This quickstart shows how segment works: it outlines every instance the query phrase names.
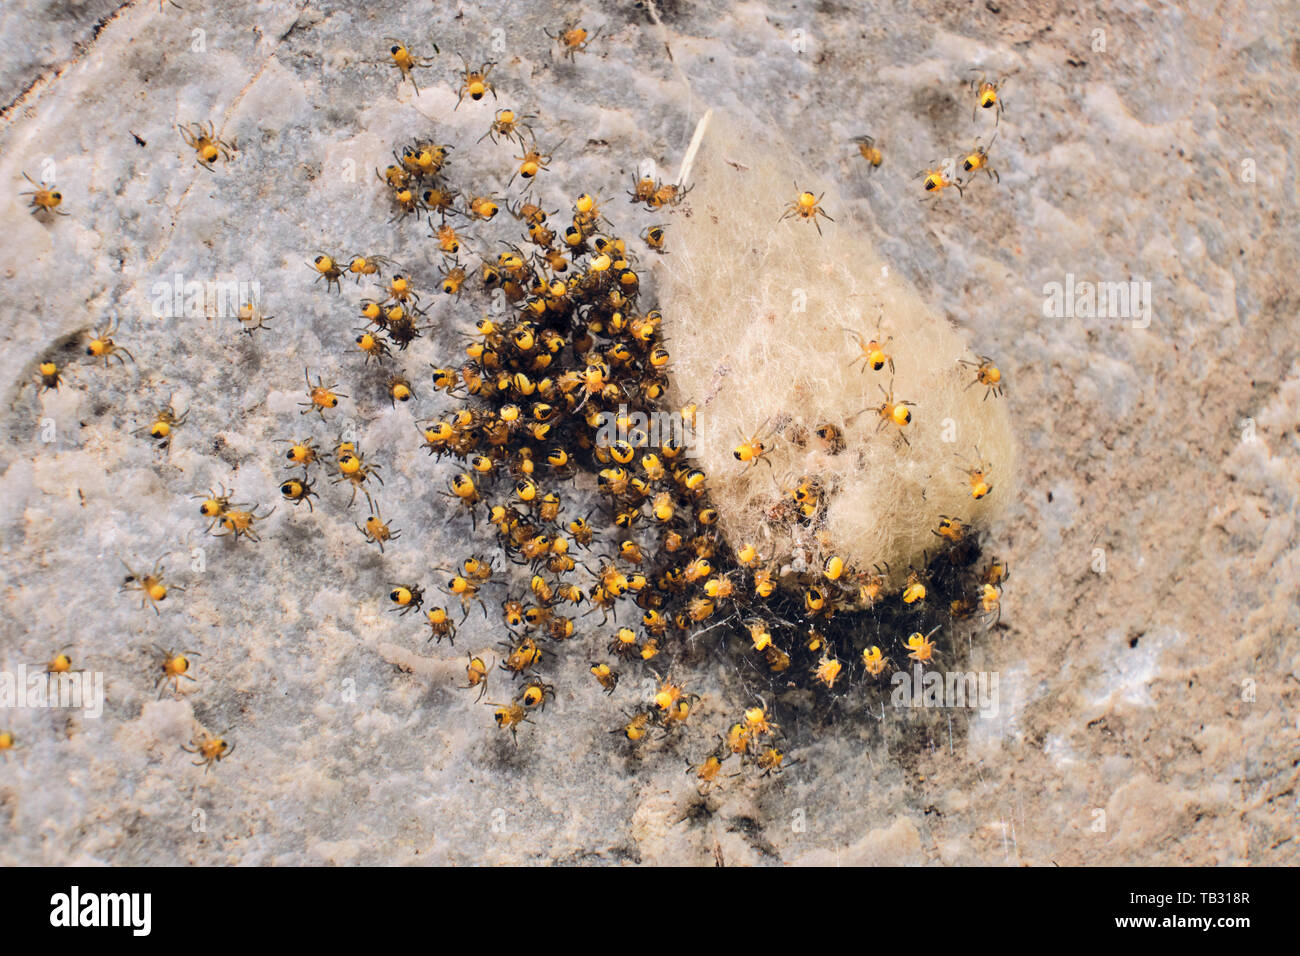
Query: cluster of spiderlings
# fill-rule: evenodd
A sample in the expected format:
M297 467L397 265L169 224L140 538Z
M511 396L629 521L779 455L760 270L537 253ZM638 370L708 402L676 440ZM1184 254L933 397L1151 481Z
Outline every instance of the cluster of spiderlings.
M379 177L395 220L427 221L443 266L436 285L458 300L468 287L492 299L495 308L476 323L464 356L432 370L432 388L460 401L459 407L419 425L421 448L457 463L443 494L457 507L489 523L506 562L527 570L507 586L500 608L505 632L501 665L516 688L505 703L489 702L497 725L516 734L556 693L539 674L544 656L595 629L613 630L595 642L607 655L588 667L601 692L614 695L624 666L654 671L657 691L614 732L631 742L683 733L699 699L679 682L658 675L720 646L740 663L752 700L694 772L703 784L717 783L730 758L766 777L790 765L773 712L788 689L813 690L825 716L852 704L852 688L881 678L893 652L924 664L940 653L932 639L942 625L975 616L996 623L1007 566L993 558L977 573L978 534L957 518L944 517L935 531L941 550L921 568L910 568L898 599L886 592L887 567L854 570L833 554L817 568L781 568L750 543L730 547L717 532L719 517L683 437L694 424L695 407L666 408L671 357L660 336L661 316L643 294L637 256L606 218L607 202L582 193L559 224L530 191L552 160L533 136L534 115L500 108L480 138L519 146L510 183L523 187L515 202L457 189L448 174L453 146L423 137L399 145ZM381 374L384 393L393 405L417 397L412 381L384 365L428 330L420 292L407 270L383 254L318 255L311 266L328 288L341 292L343 278L379 282L378 292L362 300L354 345ZM381 551L401 534L388 526L371 492L383 478L354 442L340 437L326 457L310 438L288 439L284 500L313 509L312 466L332 461L332 481L363 493L372 513L357 530ZM263 514L222 487L199 497L208 532L256 542ZM455 642L457 619L445 606L425 607L420 583L393 583L387 596L395 613L423 612L431 640ZM464 559L438 588L468 614L497 570L491 557ZM521 229L504 251L474 256L454 219L491 223L504 207ZM813 475L788 490L777 517L816 529L825 492ZM209 170L236 153L209 122L177 127L198 163ZM671 211L688 195L685 186L636 175L627 196L650 212ZM496 95L489 62L474 71L462 60L456 106ZM302 414L324 414L348 396L307 371ZM194 653L158 650L157 687L178 693ZM123 585L156 610L168 592L160 562L149 575L129 571ZM92 361L134 360L115 340L116 321L92 332L86 350ZM595 477L598 510L579 516L561 492L581 474ZM222 736L199 731L186 749L208 768L234 749ZM166 448L184 417L167 404L143 432ZM404 80L435 64L398 44L389 51ZM555 36L563 56L573 60L596 36L576 26ZM801 193L784 214L813 223L827 216L812 193ZM61 193L33 181L32 213L60 212ZM491 668L481 657L470 657L465 687L486 696ZM860 359L877 372L891 362L883 342L859 340ZM972 384L1001 395L1001 372L981 355ZM911 414L890 392L876 413L902 431ZM245 334L267 328L271 318L250 302L236 316ZM743 465L756 464L768 449L760 432L734 451ZM41 360L35 385L57 390L63 372L53 360ZM648 250L663 254L667 226L651 223L639 233ZM986 465L967 469L973 499L992 492ZM980 83L979 106L1001 110L996 84ZM987 150L978 148L963 164L967 173L987 168ZM843 438L827 424L814 437L834 450ZM864 137L862 155L878 167L879 149ZM66 672L72 663L61 653L47 669ZM6 731L0 751L14 745Z
M989 152L997 136L996 131L986 146L978 139L976 145L961 155L960 172L966 175L965 179L957 174L955 162L933 163L917 174L927 195L922 201L936 199L949 187L955 188L959 195L964 195L964 188L970 186L977 173L983 172L990 181L1000 182L1000 175L989 164ZM972 122L979 110L992 111L996 125L1000 121L1005 105L1000 92L1007 78L989 80L984 73L970 79L969 88L975 94L972 109ZM879 151L869 137L864 137L860 147L863 156L874 166L878 166L880 159Z
M527 569L517 591L508 590L500 605L505 631L501 668L522 684L507 703L490 702L498 725L515 732L546 704L550 686L538 676L546 645L569 641L600 614L600 626L623 623L609 642L609 659L590 662L590 673L604 692L613 694L626 661L653 662L665 649L681 650L684 637L719 613L741 605L746 592L770 593L770 574L737 567L730 574L714 570L714 562L735 565L716 533L717 512L707 503L703 474L685 460L684 427L653 443L643 426L651 413L662 414L671 356L661 341L659 313L643 306L636 254L605 219L604 202L587 193L574 200L567 221L559 225L529 191L549 158L523 137L533 117L498 108L484 137L518 142L523 153L515 173L525 191L513 202L462 192L452 181L451 146L420 138L394 150L394 163L376 173L396 218L425 214L443 265L439 288L458 298L468 290L491 297L495 307L475 324L463 357L432 370L432 388L463 402L438 418L419 422L421 445L432 457L457 462L441 494L468 512L475 529L483 518L492 528L506 561ZM362 300L355 346L379 368L422 333L426 310L414 280L385 255L320 255L311 263L319 278L339 292L346 276L380 280L382 293ZM498 253L475 256L454 219L490 222L503 205L520 227L519 236ZM388 596L397 612L424 611L432 640L455 639L458 618L446 606L425 607L423 586L395 584ZM470 558L438 588L461 604L460 624L475 602L488 611L478 593L493 575L492 559ZM668 731L686 724L696 698L667 681L639 722ZM566 508L564 486L580 472L594 474L602 521ZM653 211L680 204L686 190L654 180L637 180L630 196ZM282 487L286 499L311 501L306 469L317 456L308 440L290 442L289 460L305 472ZM324 415L341 394L308 375L306 411ZM408 378L383 373L390 401L408 401L416 393ZM469 661L466 686L485 691L489 672L481 659ZM380 545L396 536L374 517L360 530ZM645 230L648 247L662 249L663 226ZM611 554L595 554L597 536L609 532ZM472 277L465 262L478 258Z
M898 603L885 593L888 567L854 571L832 554L816 569L779 568L750 543L731 549L717 533L719 517L677 431L651 441L647 421L694 424L694 405L670 411L664 406L671 358L660 337L660 314L643 298L636 256L604 216L606 203L584 192L560 225L528 192L552 160L532 136L532 115L499 108L481 139L518 144L514 176L524 190L513 206L488 194L462 194L445 174L453 147L426 138L399 145L388 168L376 171L397 221L427 217L443 265L437 287L459 300L470 278L465 237L448 218L489 223L504 206L522 227L522 236L497 255L481 255L472 274L497 307L475 325L465 357L433 370L433 389L463 400L460 407L419 427L423 448L459 463L443 493L477 521L485 516L507 561L527 569L527 585L508 592L500 607L507 633L501 667L520 683L507 703L491 703L497 725L515 734L555 693L537 673L545 654L590 629L581 619L599 611L602 628L620 624L588 671L605 694L616 692L622 666L680 664L719 644L743 663L754 700L695 771L703 783L717 782L729 757L767 776L792 763L778 747L779 727L762 701L792 688L811 689L834 708L845 703L854 684L879 678L890 663L888 634L912 633L899 643L912 661L927 663L939 652L931 639L943 623L976 616L996 623L1007 566L993 558L977 576L971 572L979 553L977 535L958 519L944 517L936 531L942 550L921 569L910 568ZM362 300L354 344L378 369L427 331L420 293L404 268L382 254L318 254L311 267L336 292L346 277L379 281L379 293ZM288 439L284 500L314 510L311 468L329 457L333 481L363 492L372 512L357 530L381 551L401 534L388 526L371 491L383 478L353 442L340 437L325 457L310 438ZM656 730L667 736L685 728L698 697L656 674L657 691L617 732L636 745ZM263 514L222 487L203 496L199 511L210 533L256 542ZM469 611L496 572L491 558L466 558L439 589ZM779 517L816 529L825 492L814 475L789 488ZM212 124L192 123L177 129L203 168L234 159L235 145L218 138ZM627 195L653 213L683 202L687 188L639 175ZM580 472L595 476L600 519L567 510L560 489ZM325 415L347 396L307 371L303 414ZM85 352L93 361L134 360L129 350L115 343L116 321L92 332ZM498 95L488 79L493 63L472 71L466 63L458 75L458 104ZM148 576L129 571L124 583L156 611L167 592L160 562ZM160 650L158 686L178 692L193 653ZM165 448L185 417L168 402L142 432ZM187 749L209 768L233 750L223 737L200 731ZM397 614L424 610L425 589L418 583L395 583L387 595ZM446 607L424 611L430 639L454 641L458 623ZM392 405L417 397L408 377L384 373L383 390ZM876 412L901 430L910 422L909 402L893 400L891 391ZM812 193L802 193L785 214L812 222L827 216ZM390 52L404 79L434 64L397 45ZM1001 395L1001 372L981 355L972 384ZM60 212L61 193L34 182L33 213ZM860 358L876 371L892 363L881 342L859 340ZM241 331L251 335L272 320L251 302L237 312ZM570 59L595 37L575 26L555 38ZM967 471L973 499L992 492L987 466L981 461ZM762 433L736 448L736 460L751 466L767 452ZM60 388L62 368L43 358L34 383L42 390ZM487 692L490 667L473 656L464 687ZM652 223L640 232L647 249L664 253L666 226ZM833 450L843 437L827 424L814 435ZM965 170L985 168L987 151L978 151ZM69 670L67 655L58 655L49 669ZM999 103L981 84L980 106ZM611 546L608 554L594 551L598 537Z
M396 219L427 217L432 241L444 261L437 285L446 296L486 296L493 305L474 325L463 355L432 369L432 388L459 401L457 407L418 424L421 445L432 457L456 463L440 493L472 520L490 525L505 562L524 569L505 582L501 668L517 688L504 703L489 701L497 725L515 734L555 693L540 675L545 655L593 631L616 627L588 668L602 692L613 695L625 666L676 667L716 645L738 658L755 703L793 688L813 689L830 708L844 703L853 684L878 679L891 659L887 634L913 633L901 646L911 660L932 661L934 632L946 620L996 613L1006 566L993 561L972 593L967 586L979 551L975 532L950 518L936 531L942 549L924 568L911 569L898 603L885 594L887 569L855 570L833 555L818 569L779 568L750 543L733 549L718 535L718 512L709 501L706 476L690 462L685 436L694 425L695 406L667 409L671 357L660 336L661 317L643 294L637 255L606 217L607 203L588 191L572 201L562 223L531 192L551 159L531 138L533 116L498 108L482 138L519 144L515 174L523 192L512 201L456 188L451 146L426 136L396 147L393 163L376 173ZM337 257L322 252L313 263L319 278L338 291L345 276L381 280L380 294L363 300L354 345L379 367L428 329L416 281L389 257L371 254ZM731 755L766 776L792 763L777 746L778 725L763 706L751 706L698 769L701 781L712 782ZM656 729L667 735L685 726L697 699L672 681L656 678L661 689L617 731L635 745ZM393 585L388 597L396 612L424 611L431 640L455 639L458 620L444 605L424 610L424 588L414 583ZM494 573L493 559L474 556L437 587L468 614ZM476 252L453 221L491 222L503 207L520 227L500 252ZM688 193L683 186L635 176L628 197L653 212L677 207ZM820 519L822 492L814 476L789 491L785 517L811 526ZM594 477L600 508L581 516L565 499L581 474ZM467 665L465 687L487 695L490 667L478 656ZM332 407L338 393L309 377L307 412ZM385 391L393 404L414 398L415 388L404 375L384 375ZM460 71L459 94L496 93L487 81L483 71ZM359 530L379 547L396 537L375 512ZM766 450L759 434L735 450L739 462L755 463ZM649 250L664 252L665 226L650 225L640 235ZM888 401L881 415L906 425L905 403ZM311 486L291 481L282 489L287 499L306 500ZM370 497L363 481L375 471L361 463L349 479ZM995 389L997 368L982 360L979 381ZM811 198L795 211L807 219L823 214ZM868 363L882 346L862 342ZM974 496L986 475L970 471ZM817 440L833 444L838 436L818 430ZM954 595L942 620L943 595ZM306 446L294 441L289 460Z

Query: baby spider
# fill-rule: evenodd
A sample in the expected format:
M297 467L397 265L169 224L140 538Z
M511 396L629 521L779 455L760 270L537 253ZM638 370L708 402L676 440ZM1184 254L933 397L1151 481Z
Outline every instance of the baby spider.
M908 637L903 645L909 649L908 658L915 661L922 662L932 661L933 655L939 653L930 639L941 627L937 626L924 636L919 632L915 632Z
M465 473L460 473L449 479L450 492L438 492L442 496L456 499L462 502L471 515L472 527L476 527L476 514L475 507L480 499L477 488L469 474Z
M964 183L954 175L951 160L942 163L932 163L929 168L917 172L915 178L922 178L924 190L929 194L918 201L924 202L933 199L937 199L943 191L949 187L954 187L960 195L964 195Z
M610 732L620 734L633 743L637 743L644 739L650 730L651 713L641 711L631 715L625 715L630 717L623 726Z
M377 363L382 364L383 360L391 354L387 342L372 331L364 329L353 330L359 332L354 340L358 349L363 352L367 363L373 359Z
M902 595L902 600L909 605L924 601L927 595L927 589L921 574L914 569L909 569Z
M343 270L335 259L327 254L321 253L308 265L317 272L317 281L324 279L327 284L327 291L332 285L341 293L341 284L340 280L343 274Z
M136 434L145 435L158 442L156 447L160 450L169 450L174 429L183 425L188 417L188 409L178 416L174 411L170 402L158 411L150 425L137 430Z
M601 686L605 695L613 695L619 680L619 673L612 669L606 662L591 662L589 670Z
M387 221L391 223L406 216L418 213L425 205L414 189L409 184L399 187L395 187L390 191L390 195L397 208L396 213Z
M453 646L457 629L457 625L450 617L446 609L442 607L433 607L425 614L431 629L429 640L436 640L440 643L445 636Z
M717 753L710 755L698 765L694 765L687 761L686 774L696 776L701 795L706 794L710 788L718 784L723 776L734 776L738 774L725 775L721 774L722 766L722 761Z
M990 479L992 464L983 460L980 456L978 448L976 446L977 463L974 467L962 469L968 477L972 498L979 500L993 491L993 485Z
M997 624L1000 618L1002 589L994 584L985 583L980 586L980 605L986 616L986 626L992 626Z
M480 143L483 138L491 138L494 143L498 142L498 137L518 140L522 148L526 145L521 131L527 130L531 136L532 131L527 121L537 118L532 114L522 116L510 109L502 108L496 111L494 119L489 128L480 138Z
M393 275L386 285L382 287L386 294L383 300L383 304L400 303L418 306L420 297L410 280L403 274L398 273Z
M875 409L879 417L877 431L884 428L886 424L891 422L900 429L899 434L906 444L910 444L906 436L901 430L912 422L912 415L909 408L915 406L914 402L900 400L896 401L893 396L893 383L891 378L890 388L886 391L883 386L879 386L885 397L885 401Z
M872 645L864 649L862 653L862 660L866 673L874 677L880 675L888 664L890 660L884 656L879 646Z
M632 178L633 188L627 192L631 203L646 203L648 208L656 208L652 205L658 184L651 175L638 175L634 173Z
M285 439L277 439L275 443L284 443L290 446L286 453L287 468L302 466L305 472L310 465L318 460L319 450L311 438L301 440Z
M821 231L817 216L825 218L829 221L835 221L819 207L822 196L815 196L811 192L801 191L793 202L789 203L780 219L782 220L792 217L797 217L815 224L820 235Z
M158 604L165 599L170 590L184 591L184 587L165 585L163 578L163 564L166 556L162 556L155 564L154 568L149 574L139 575L124 561L122 562L128 573L124 579L120 591L138 591L142 593L141 607L151 604L156 614L159 612Z
M24 171L23 175L34 188L34 190L24 192L20 195L31 196L29 204L31 215L47 217L51 214L68 215L66 212L57 208L62 203L62 193L43 180L39 183L33 180Z
M388 42L392 43L389 52L393 66L399 70L402 82L409 79L418 95L419 89L412 72L416 68L426 68L434 65L432 60L413 56L404 42L393 38L384 38ZM436 53L440 52L436 44L432 44Z
M209 519L209 523L205 531L209 534L231 507L231 502L234 490L228 491L221 484L219 493L209 490L206 496L190 496L195 499L202 498L203 500L198 513L203 517Z
M384 268L392 268L396 266L390 259L381 255L365 255L355 254L348 257L347 271L354 277L355 281L359 284L362 276L377 276L382 277Z
M693 712L695 703L699 700L699 695L689 694L678 699L664 712L660 714L661 724L664 729L670 733L673 728L683 726Z
M368 542L377 544L382 554L384 550L384 543L399 538L402 532L391 530L388 524L383 521L377 502L374 507L374 513L367 518L364 525L360 524L356 525Z
M270 328L268 324L274 317L265 315L259 307L253 303L246 303L238 308L237 317L241 327L240 331L251 336L255 330Z
M393 610L402 616L413 610L422 609L424 592L420 586L414 584L410 585L393 584L389 596L390 601L394 604Z
M976 100L972 108L972 120L979 109L994 109L995 125L1000 121L1000 116L1005 108L999 92L1007 79L997 79L992 82L988 81L985 74L981 72L977 78L971 78L970 89L976 92ZM972 69L972 73L978 72Z
M182 679L194 682L195 678L189 675L190 663L189 658L200 656L195 652L190 651L176 652L165 650L157 645L152 645L155 652L161 658L160 667L161 673L158 678L155 685L158 690L158 698L162 697L167 683L171 681L173 693L180 695L180 683Z
M475 703L481 700L487 689L487 682L491 668L482 657L470 656L466 667L467 685L457 685L462 689L471 689L475 687L480 689Z
M940 521L937 529L932 529L932 534L957 545L966 537L967 527L960 519L946 515L940 515Z
M37 377L34 383L40 386L40 391L57 390L63 382L62 371L54 361L46 361L39 364L37 368Z
M390 399L390 405L395 408L397 401L408 403L415 395L413 388L409 380L401 375L393 375L388 378L386 385L386 390Z
M453 262L461 247L461 242L467 237L462 233L458 233L452 225L443 222L435 228L434 232L429 235L437 240L438 247L444 257L444 263L449 256Z
M106 368L111 358L117 358L122 365L126 364L123 355L135 362L132 353L127 349L116 344L112 337L118 330L119 326L118 317L113 317L106 326L93 332L86 348L86 354L97 359L103 359Z
M682 685L674 681L671 675L666 678L659 678L659 686L651 699L651 703L657 715L662 718L667 717L678 703L684 700L691 704L698 699L698 695L687 693Z
M872 136L863 135L854 138L853 142L857 144L859 152L863 159L867 161L869 174L881 166L883 158L882 151Z
M981 171L1000 184L1000 175L988 165L988 151L992 146L997 136L995 132L987 147L981 145L978 139L975 148L964 157L962 164L963 173L971 174Z
M966 387L968 389L977 385L982 385L986 387L984 401L988 398L990 394L1000 398L1003 393L1002 374L1000 370L988 356L981 355L977 362L963 359L958 361L962 364L976 369L975 379Z
M775 734L779 729L779 725L771 721L766 709L765 701L759 701L763 705L749 708L744 711L742 728L746 735L755 738Z
M552 157L551 154L541 152L535 142L526 148L523 156L514 157L520 164L508 183L508 185L512 184L516 175L530 181L541 171L547 169Z
M864 369L868 366L875 371L880 371L888 364L892 375L895 369L892 357L884 351L884 347L892 340L892 336L887 337L881 342L880 333L883 320L883 314L877 325L877 329L874 337L868 340L860 333L851 329L844 329L848 334L854 338L861 352L850 364L850 368L860 361L864 363Z
M299 414L307 414L313 410L317 412L323 421L325 420L323 412L325 408L337 408L339 398L348 396L342 393L337 393L332 390L337 386L323 386L323 381L319 376L316 384L311 383L308 370L305 368L304 372L307 385L309 402L305 403L298 403L303 410Z
M846 449L846 444L842 429L833 423L821 423L814 430L815 435L821 443L824 450L831 455L841 454Z
M547 702L554 696L555 692L554 686L544 682L539 678L534 676L529 679L516 695L516 701L529 710L544 710Z
M824 654L812 670L814 679L825 686L828 690L833 688L836 680L844 668L842 662L835 658L833 653Z
M665 234L666 226L662 225L653 225L645 228L640 235L645 244L654 251L661 254L665 252Z
M233 752L234 746L223 739L228 731L220 735L213 735L201 730L192 739L189 745L182 745L182 749L189 753L197 755L199 759L192 763L196 766L205 766L205 773L209 771L213 764L222 760Z
M245 536L254 541L260 541L260 537L255 529L255 523L268 517L274 512L274 508L264 514L257 514L255 504L251 510L236 507L228 508L219 518L217 522L225 532L224 534L215 534L214 537L233 537L236 541L241 537Z
M496 704L489 701L488 705L495 708L494 719L498 727L510 730L517 747L517 732L519 724L531 722L528 718L523 706L517 703L506 705Z
M470 196L468 200L468 219L485 222L493 219L499 211L500 206L491 195L483 195L479 196Z
M466 277L466 271L464 267L455 265L448 261L444 263L443 271L440 276L440 287L444 294L460 296L462 287Z
M318 497L312 486L311 482L304 475L303 479L291 478L282 483L280 489L282 496L296 506L302 503L306 502L310 511L315 512L311 501L311 497Z
M485 63L477 70L471 70L462 54L463 69L460 74L461 78L461 83L458 90L457 110L466 94L474 101L480 101L485 94L490 92L496 100L496 93L492 84L487 79L495 64L489 61Z
M72 662L69 656L64 652L60 652L44 665L45 672L53 674L72 673Z
M763 457L769 450L768 444L761 439L771 431L767 427L768 423L766 420L752 437L747 438L741 433L742 442L733 451L734 458L741 463L753 465L762 460L771 466L771 462Z
M480 605L486 619L488 614L486 605L479 595L480 585L465 575L457 573L448 580L448 584L438 588L448 595L458 597L461 601L463 613L462 622L468 617L469 609L472 602L477 601Z
M362 490L370 507L374 509L374 503L369 491L365 486L366 481L372 477L382 485L384 480L377 474L381 466L367 464L359 451L350 443L343 446L337 457L337 465L338 473L331 479L332 483L350 482L354 486L348 504L349 508L354 502L357 489Z
M490 581L495 570L491 558L472 556L462 561L462 569L465 576L473 580L483 583Z
M980 578L981 582L985 584L1000 585L1009 578L1009 568L1007 563L996 558L991 558L989 563L982 572Z
M387 318L387 330L390 342L396 345L399 351L405 351L412 341L420 337L422 332L427 328L418 326L413 316L405 314L399 305L389 310Z
M883 565L875 564L871 572L861 572L856 576L857 596L860 603L871 608L884 592L888 570L888 563Z
M647 204L649 208L654 209L666 206L674 207L680 204L686 195L693 187L670 183L661 183L656 185L652 200Z
M579 26L562 30L556 34L552 34L544 28L543 32L552 39L558 41L563 56L571 61L576 59L576 54L585 50L600 32L600 28L590 32Z
M786 754L775 747L770 745L754 757L754 765L762 771L760 777L766 777L781 773L784 768L797 764L798 760L786 760Z
M205 124L193 122L182 126L178 125L177 129L188 146L195 150L197 161L205 168L212 170L217 160L223 158L228 162L233 160L236 146L217 137L212 122Z
M627 627L622 627L609 642L607 649L610 653L620 657L629 658L639 653L638 637L635 631Z
M525 637L517 644L505 644L511 651L499 667L517 677L526 670L537 665L543 654L533 637Z
M450 144L441 144L431 140L417 140L403 150L400 156L395 152L394 156L398 158L403 168L419 179L423 179L436 176L441 172L449 157L449 152L455 147Z
M431 213L438 213L440 217L440 222L445 222L449 214L455 215L460 213L455 207L455 203L459 196L457 191L446 185L437 184L423 190L420 195L420 205ZM432 214L429 220L432 226Z

